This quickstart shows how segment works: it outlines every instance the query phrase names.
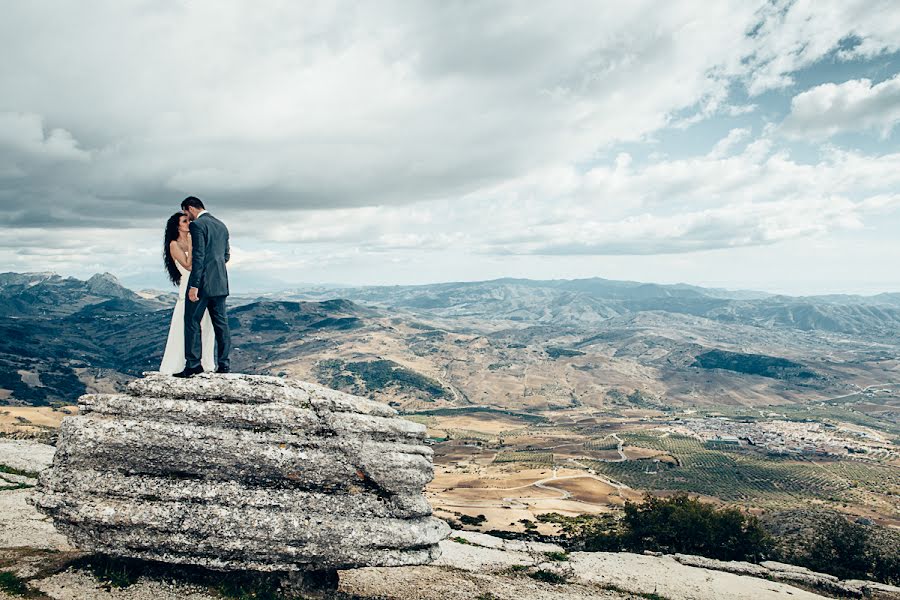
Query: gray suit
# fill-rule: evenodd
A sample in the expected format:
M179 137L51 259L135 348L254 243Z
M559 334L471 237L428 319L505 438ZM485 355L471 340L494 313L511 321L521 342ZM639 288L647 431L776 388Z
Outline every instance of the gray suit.
M204 314L208 309L216 337L217 363L220 368L229 368L230 336L225 301L229 293L228 279L226 265L230 257L229 234L225 225L206 211L189 224L192 241L192 268L187 288L198 288L199 302L192 302L186 298L185 309L185 346L186 368L195 368L200 366L202 353L200 331L200 325Z

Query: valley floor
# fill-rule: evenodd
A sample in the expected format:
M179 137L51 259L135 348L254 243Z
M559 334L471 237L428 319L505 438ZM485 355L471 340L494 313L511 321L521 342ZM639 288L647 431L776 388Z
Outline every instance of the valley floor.
M795 600L841 596L836 591L815 593L789 583L809 580L814 574L786 566L770 565L769 569L745 563L720 563L697 557L640 555L625 553L564 553L554 545L504 540L476 532L456 531L441 544L442 557L431 566L359 569L340 572L340 592L333 597L348 600L387 598L402 600L470 600L474 598L503 600L660 598L705 600L732 599L758 600L788 598ZM210 600L223 597L212 590L187 582L141 579L129 587L117 588L97 580L91 573L67 565L79 555L54 528L25 501L32 488L0 490L0 571L12 573L34 590L32 597L59 600L173 600L177 599ZM33 474L48 466L54 448L33 442L0 440L0 465L14 463L16 470ZM868 589L873 598L900 598L900 589L874 585ZM15 598L0 591L0 600ZM24 476L27 486L34 482L33 477ZM827 577L822 582L832 585Z

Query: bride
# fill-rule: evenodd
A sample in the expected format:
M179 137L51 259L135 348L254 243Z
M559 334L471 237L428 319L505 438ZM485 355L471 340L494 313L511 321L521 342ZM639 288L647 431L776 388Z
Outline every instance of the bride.
M166 225L163 252L164 262L168 275L174 285L179 285L178 297L174 309L163 359L159 371L164 374L174 374L182 371L185 366L184 316L188 277L191 269L192 251L188 217L182 213L176 213L169 218ZM202 355L201 362L204 371L213 372L216 367L214 346L215 338L211 320L208 311L204 314L201 324Z

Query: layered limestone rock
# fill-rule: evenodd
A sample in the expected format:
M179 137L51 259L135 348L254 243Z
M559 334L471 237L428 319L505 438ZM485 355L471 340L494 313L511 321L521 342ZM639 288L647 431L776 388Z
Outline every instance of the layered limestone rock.
M424 426L399 418L391 407L312 384L265 376L204 374L187 379L151 374L130 384L126 395L85 395L79 399L80 415L63 419L53 466L43 473L33 501L78 548L115 555L216 568L272 571L319 570L423 564L438 558L438 542L450 533L446 523L433 517L421 490L433 475L431 449L424 445Z

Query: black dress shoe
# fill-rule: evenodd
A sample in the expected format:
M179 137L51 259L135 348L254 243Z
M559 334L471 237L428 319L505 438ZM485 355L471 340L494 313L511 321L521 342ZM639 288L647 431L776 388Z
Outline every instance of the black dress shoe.
M215 372L219 374L230 373L230 367L221 365L219 366L218 366Z
M183 378L189 378L196 374L204 372L202 366L197 366L199 367L191 368L187 367L182 371L178 373L174 374L174 377Z

